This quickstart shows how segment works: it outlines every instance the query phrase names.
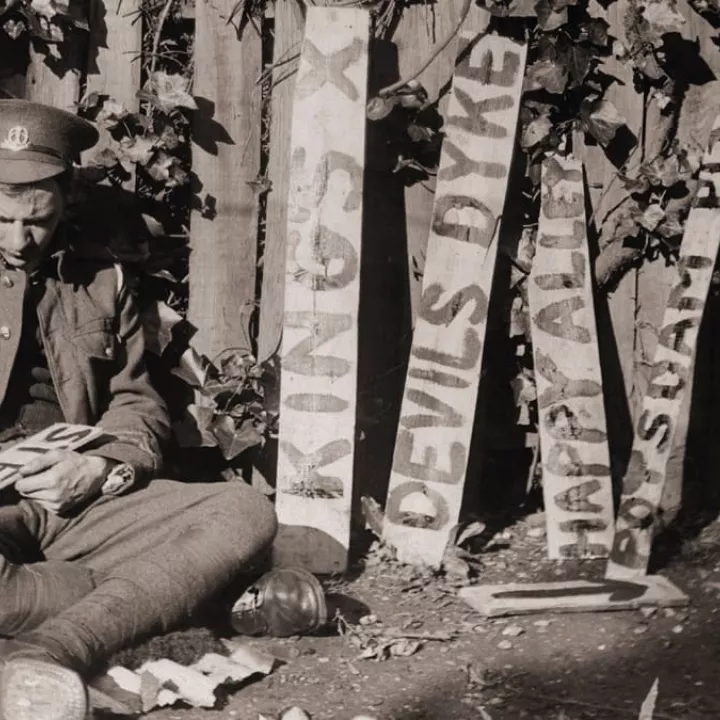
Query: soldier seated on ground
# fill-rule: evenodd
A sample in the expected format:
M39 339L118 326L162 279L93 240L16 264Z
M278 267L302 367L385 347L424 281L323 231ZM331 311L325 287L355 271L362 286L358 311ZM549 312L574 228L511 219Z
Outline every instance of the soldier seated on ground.
M69 230L63 225L73 158L97 142L95 127L70 113L23 100L0 100L0 443L3 447L60 421L100 426L106 439L86 451L52 450L23 467L13 488L0 493L0 691L1 720L82 720L88 713L86 681L110 654L149 634L162 633L186 620L201 603L225 586L273 541L277 526L272 503L244 483L189 484L162 479L162 449L170 434L167 408L151 386L144 363L144 340L139 318L119 267L74 257Z

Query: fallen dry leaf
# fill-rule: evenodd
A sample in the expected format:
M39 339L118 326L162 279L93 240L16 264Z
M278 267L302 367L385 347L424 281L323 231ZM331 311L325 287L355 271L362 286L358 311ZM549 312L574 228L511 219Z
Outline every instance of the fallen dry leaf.
M512 637L516 637L524 633L525 631L521 626L517 625L509 625L500 633L504 636Z
M216 702L215 690L220 683L209 678L193 668L187 667L167 659L161 659L144 663L140 668L140 672L149 672L156 676L163 684L172 683L174 688L183 700L195 707L214 707Z
M638 720L653 720L654 713L659 689L659 679L656 678L650 690L641 707L639 717L638 715Z
M300 708L295 706L285 710L280 713L279 720L311 720L311 716L307 712Z

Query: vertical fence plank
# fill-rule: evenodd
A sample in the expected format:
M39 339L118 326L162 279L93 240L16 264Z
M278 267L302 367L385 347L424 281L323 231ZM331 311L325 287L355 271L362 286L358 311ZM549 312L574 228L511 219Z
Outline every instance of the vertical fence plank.
M277 3L275 10L274 45L270 118L270 151L268 177L272 184L267 201L267 216L263 254L263 277L261 293L258 344L258 355L261 360L268 358L279 349L283 321L287 216L287 200L290 171L290 137L294 91L303 30L302 18L295 5L295 1Z
M142 22L138 14L140 9L140 0L97 0L91 4L89 59L87 73L87 91L106 94L122 104L128 111L135 112L140 104L136 94L140 87L141 76Z
M630 270L606 298L604 291L600 294L596 308L605 389L609 439L614 482L618 482L628 461L632 437L632 420L628 398L634 397L634 367L636 319L636 270ZM604 150L598 146L585 146L577 149L585 164L592 209L592 225L599 238L600 251L611 238L610 210L627 194L617 177L618 169L607 158ZM603 71L617 78L607 91L607 97L626 120L630 130L640 142L642 135L643 97L634 90L631 67L610 57L602 66ZM606 19L610 26L610 35L624 39L623 21L629 0L619 0L605 12L598 3L592 3L592 13ZM630 159L630 167L636 166L640 161L642 148L636 148Z
M198 103L193 130L193 168L201 198L211 211L194 210L191 219L191 251L189 275L189 319L199 330L195 338L196 349L211 357L227 347L251 348L249 326L255 302L255 273L258 221L258 197L248 182L256 179L260 168L260 138L261 104L260 87L256 83L261 71L261 40L254 26L247 26L240 41L234 28L212 3L200 2L196 8L194 95Z
M79 99L81 75L85 65L88 42L87 33L76 29L68 34L61 48L62 60L56 61L39 51L31 43L29 55L29 64L26 77L26 97L31 100L51 105L69 111L75 111L75 104ZM74 15L77 6L80 15L79 7L84 7L80 0L71 0L70 7Z
M444 39L457 23L462 0L444 0L438 4L422 3L408 6L404 9L393 38L398 50L399 72L404 77L414 71L430 56L437 41ZM408 253L413 326L419 299L425 255L432 212L435 182L431 177L425 184L417 183L407 188L405 197L407 224ZM435 99L440 91L449 83L452 76L458 41L450 43L426 70L418 78L428 92L430 98ZM449 95L445 91L438 110L444 117ZM466 27L473 29L471 23L466 23Z

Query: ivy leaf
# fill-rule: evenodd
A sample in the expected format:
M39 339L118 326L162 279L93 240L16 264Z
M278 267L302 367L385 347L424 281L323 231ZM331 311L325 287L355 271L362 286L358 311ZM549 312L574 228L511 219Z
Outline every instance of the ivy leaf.
M183 419L173 424L173 435L181 448L203 447L217 447L218 441L210 430L214 415L214 411L210 408L199 406L193 404L188 407Z
M601 146L606 147L614 138L619 128L627 124L611 101L601 98L596 100L584 100L580 109L581 127L596 139Z
M531 121L523 130L520 141L521 147L528 149L536 146L543 142L548 136L552 130L553 124L547 115L543 115Z
M660 186L668 188L680 182L685 182L691 178L697 169L697 164L681 153L672 152L667 157L659 156L640 166L640 173L654 186Z
M181 160L162 151L158 151L155 155L150 163L144 167L152 179L162 183L168 188L176 187L185 184L188 180L188 174L182 167Z
M23 21L8 19L3 25L3 29L8 36L14 40L16 40L26 31L27 27Z
M161 110L167 113L179 107L197 110L197 105L193 97L188 93L189 80L180 74L169 74L163 71L158 71L152 74L150 81L150 93L141 91L143 99L149 100Z
M126 108L120 103L111 99L106 99L103 103L101 108L96 117L96 123L101 126L109 130L116 128L129 114Z
M571 87L576 87L582 85L590 69L593 57L591 49L582 45L573 45L569 52L568 63L568 67L571 80Z
M632 178L622 174L618 174L618 178L625 188L630 194L641 195L647 192L650 187L649 181L645 175L641 174L636 178Z
M566 68L556 61L548 58L536 62L527 69L525 81L525 89L530 91L534 90L543 89L553 94L561 94L565 91L568 80L568 73Z
M633 63L635 67L641 74L645 75L648 79L658 81L663 79L667 76L659 63L657 58L654 53L645 51L639 53L633 57Z
M111 168L118 164L119 159L114 151L108 147L104 147L92 154L87 163L95 167L107 168Z
M666 239L674 238L682 235L684 231L684 227L677 212L668 212L655 230L658 234Z
M142 136L136 136L133 138L124 138L119 142L122 149L123 156L130 161L145 166L149 164L155 152L155 143L158 139L153 136L148 137Z
M610 26L603 18L594 18L587 24L586 29L588 40L594 45L600 47L607 47L609 42L609 36L608 31Z
M557 10L554 9L549 0L538 0L535 6L538 18L538 25L543 31L548 32L557 29L568 22L568 14L567 7Z
M643 213L638 219L639 224L648 231L653 232L665 218L665 211L657 202L648 206Z
M54 18L58 13L57 3L53 0L32 0L29 4L30 9L36 14L49 19Z
M407 127L407 134L413 142L428 142L432 140L435 133L431 129L416 122L411 122Z
M677 5L675 0L646 0L638 6L642 13L642 17L649 26L649 34L652 39L653 45L657 46L658 42L664 34L677 32L681 32L686 21L682 14L677 9Z
M233 459L246 450L262 443L263 439L262 435L255 426L251 418L240 423L240 426L236 428L235 421L228 415L216 415L211 425L210 430L216 439L224 458L229 461Z

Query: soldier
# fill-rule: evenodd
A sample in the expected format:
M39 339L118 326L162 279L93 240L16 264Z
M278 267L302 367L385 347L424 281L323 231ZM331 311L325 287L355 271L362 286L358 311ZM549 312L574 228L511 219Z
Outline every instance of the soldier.
M68 112L22 100L0 100L0 442L8 444L60 421L99 426L105 439L86 450L52 450L23 466L13 489L0 494L0 637L0 715L3 720L83 720L88 712L86 681L109 654L148 634L164 632L190 616L200 603L225 586L273 540L278 525L271 502L244 483L189 484L161 479L162 449L170 434L168 414L164 403L151 386L143 359L145 349L141 323L119 267L73 254L73 235L63 221L72 184L72 161L98 141L94 126Z

